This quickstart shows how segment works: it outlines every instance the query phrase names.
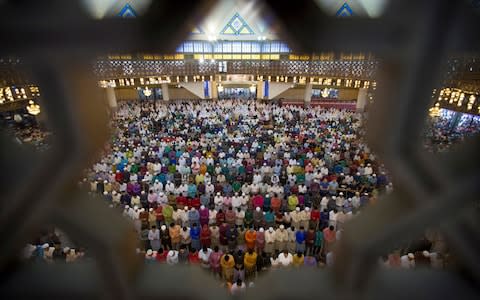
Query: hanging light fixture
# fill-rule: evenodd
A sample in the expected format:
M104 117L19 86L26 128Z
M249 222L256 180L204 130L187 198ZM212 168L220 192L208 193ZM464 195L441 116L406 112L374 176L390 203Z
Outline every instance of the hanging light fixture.
M29 103L26 108L28 113L35 116L39 114L41 112L40 107L39 105L34 103L34 101L30 100Z
M321 94L323 98L327 98L329 96L330 90L327 88L325 88L325 89L321 91Z
M223 92L224 90L224 88L221 83L219 84L217 90L218 88L218 92Z
M152 94L152 90L147 87L143 90L143 92L146 97L150 97Z
M429 111L429 115L432 117L439 117L440 115L440 109L438 101L434 106L435 107L430 108Z
M250 92L253 93L256 91L256 87L253 83L249 88Z

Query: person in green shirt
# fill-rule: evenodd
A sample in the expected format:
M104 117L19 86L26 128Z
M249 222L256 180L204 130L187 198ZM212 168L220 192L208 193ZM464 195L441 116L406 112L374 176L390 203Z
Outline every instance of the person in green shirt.
M245 226L246 228L250 228L253 223L253 211L251 209L247 209L245 212L245 216L244 220Z
M134 174L138 173L139 169L139 166L137 164L133 164L130 169L130 173L136 173Z
M173 208L172 206L167 204L167 205L164 206L162 211L164 218L166 224L169 224L173 222L173 217L172 219L173 212Z
M214 165L207 165L207 172L210 174L214 174Z
M298 173L296 176L296 180L297 184L304 184L305 182L305 174L303 173Z
M314 247L314 254L317 255L323 250L323 232L319 229L318 229L315 234Z
M176 165L174 164L170 164L168 167L168 171L170 174L174 174L176 171Z
M242 186L240 182L237 179L232 185L233 191L236 192L240 192Z

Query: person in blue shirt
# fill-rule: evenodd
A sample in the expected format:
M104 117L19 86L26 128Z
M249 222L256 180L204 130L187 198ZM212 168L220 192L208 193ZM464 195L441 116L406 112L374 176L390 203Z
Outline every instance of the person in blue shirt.
M225 196L232 196L233 192L233 189L231 185L227 182L223 185L223 192Z
M200 229L197 225L197 223L193 223L191 228L190 231L191 243L191 247L197 249L201 249L200 244Z
M188 186L188 193L187 191L188 197L193 198L196 196L197 192L197 187L194 183L190 183Z
M266 226L264 227L274 227L275 223L275 215L271 209L270 208L265 212L264 219Z
M296 233L295 235L296 239L296 251L304 253L305 251L305 244L306 234L303 226L300 226L300 228Z

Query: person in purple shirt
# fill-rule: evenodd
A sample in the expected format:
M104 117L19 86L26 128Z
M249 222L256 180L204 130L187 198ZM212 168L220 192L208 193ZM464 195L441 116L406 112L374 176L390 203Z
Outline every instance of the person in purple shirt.
M209 219L209 212L208 208L206 208L203 204L200 208L199 213L200 219L200 223L202 226L206 224L208 225Z
M304 261L304 265L310 267L316 267L317 265L317 261L315 257L313 256L305 256Z

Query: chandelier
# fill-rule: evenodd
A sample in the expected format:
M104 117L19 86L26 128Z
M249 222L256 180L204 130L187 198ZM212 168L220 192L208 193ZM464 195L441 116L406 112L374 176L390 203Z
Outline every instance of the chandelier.
M29 114L36 116L37 115L40 113L40 107L39 105L34 103L34 101L30 100L29 103L26 108Z
M252 84L249 88L250 92L253 93L255 92L256 88L256 86Z
M152 95L152 90L147 87L146 87L143 92L146 97L148 97Z
M224 88L221 83L220 85L219 83L218 88L218 92L223 92L224 90Z
M436 103L435 106L429 109L429 115L432 117L439 117L440 115L440 110L439 103Z
M327 98L328 97L330 93L330 89L326 88L325 89L321 91L321 95L323 98Z

